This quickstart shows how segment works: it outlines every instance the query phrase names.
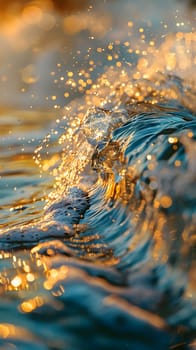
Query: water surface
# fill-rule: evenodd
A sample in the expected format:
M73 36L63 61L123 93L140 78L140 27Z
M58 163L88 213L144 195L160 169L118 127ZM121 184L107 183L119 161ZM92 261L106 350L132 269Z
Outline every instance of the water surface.
M195 173L196 129L195 106L195 41L194 16L179 2L151 2L144 8L144 2L121 1L100 2L83 11L62 18L52 13L44 12L41 17L22 17L13 31L4 24L1 29L2 55L1 73L0 186L0 349L67 349L71 350L106 349L195 349L196 314L195 303L196 282L195 277Z

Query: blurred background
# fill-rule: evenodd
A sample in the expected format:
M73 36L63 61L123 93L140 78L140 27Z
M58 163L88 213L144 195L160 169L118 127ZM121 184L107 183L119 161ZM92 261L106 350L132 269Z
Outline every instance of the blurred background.
M86 0L58 1L47 0L21 1L13 0L11 1L0 1L0 43L1 47L0 54L0 106L9 108L42 109L61 108L77 94L82 92L91 85L91 80L104 71L104 67L111 64L110 60L105 59L104 50L108 51L108 44L115 41L125 42L129 39L130 33L142 23L148 26L149 37L160 39L167 36L170 32L191 30L194 22L194 14L187 1L164 0L150 0L146 2L142 0L135 1L131 0L98 0L90 1ZM88 71L88 83L79 84L75 81L81 79L81 70ZM134 40L136 41L139 37L136 29Z

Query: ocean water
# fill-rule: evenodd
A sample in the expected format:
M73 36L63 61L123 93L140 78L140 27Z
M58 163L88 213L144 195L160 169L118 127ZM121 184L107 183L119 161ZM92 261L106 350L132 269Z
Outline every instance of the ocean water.
M101 1L75 13L60 15L49 9L43 10L39 4L25 9L19 17L13 17L1 24L0 37L2 47L0 73L0 256L0 350L46 349L50 350L135 349L141 350L162 349L196 350L196 229L196 164L195 43L195 12L179 1L149 1L148 5L143 1Z

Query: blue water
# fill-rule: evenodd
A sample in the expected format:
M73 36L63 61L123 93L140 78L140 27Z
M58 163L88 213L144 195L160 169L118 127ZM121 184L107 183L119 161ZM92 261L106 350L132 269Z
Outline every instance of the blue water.
M174 2L155 5L151 0L146 11L142 10L144 2L123 1L119 2L104 2L85 12L74 17L77 25L79 16L87 17L87 29L78 28L78 33L66 35L73 42L62 49L57 42L51 45L54 55L49 56L44 42L40 56L36 56L38 67L45 61L44 74L24 91L16 93L8 107L6 98L1 110L0 173L0 349L12 350L45 349L51 350L134 349L142 350L161 349L195 350L196 334L195 228L196 208L195 171L196 133L194 63L195 48L193 18L183 6ZM102 29L93 32L88 11L92 17L107 13ZM71 66L59 62L59 57L73 55L74 49L77 57ZM51 79L59 78L50 85L47 74L51 67L57 67ZM92 41L92 47L87 56L85 50ZM114 24L109 31L104 30L110 23L106 19ZM27 51L35 45L29 42L25 47ZM13 87L18 84L17 70ZM67 75L71 80L63 85ZM58 36L63 39L62 27ZM120 5L123 13L118 17ZM23 50L20 57L26 60ZM42 91L38 98L33 94ZM78 54L78 42L82 50Z

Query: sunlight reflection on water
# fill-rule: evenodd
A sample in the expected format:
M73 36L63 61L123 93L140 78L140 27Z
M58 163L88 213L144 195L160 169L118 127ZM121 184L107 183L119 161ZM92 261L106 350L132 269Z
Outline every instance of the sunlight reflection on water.
M44 11L40 2L25 6L17 16L10 12L8 18L2 22L0 32L1 51L0 82L0 283L0 348L68 350L115 349L194 349L196 324L195 301L195 155L195 43L194 12L190 16L183 2L169 1L149 1L147 6L141 1L124 1L96 1L85 9L67 14L56 13L48 7Z

